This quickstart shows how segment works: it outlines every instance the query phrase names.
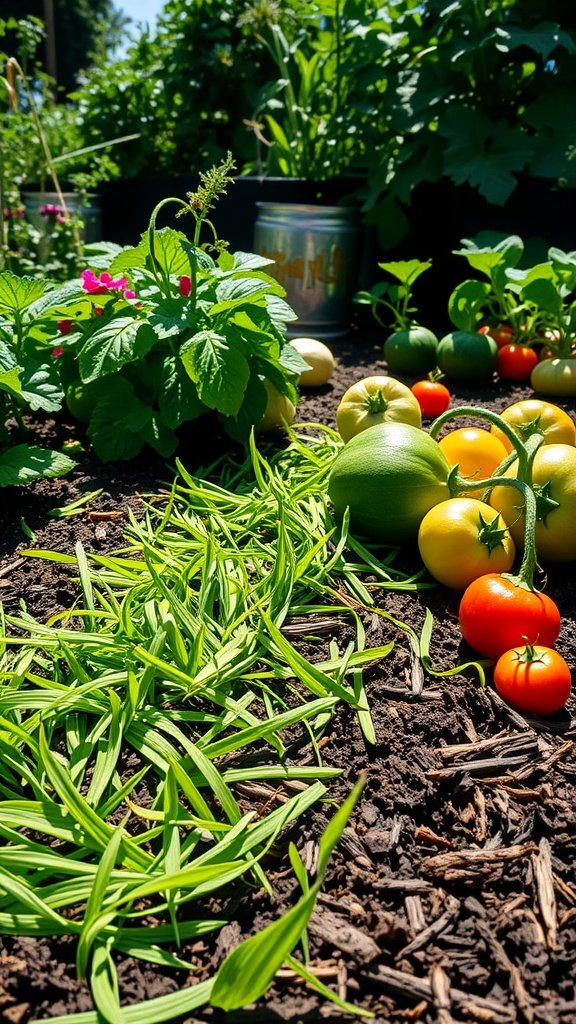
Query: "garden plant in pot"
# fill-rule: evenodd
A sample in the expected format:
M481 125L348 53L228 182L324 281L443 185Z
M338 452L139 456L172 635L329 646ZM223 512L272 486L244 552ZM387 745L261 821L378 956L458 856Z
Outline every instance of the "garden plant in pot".
M299 317L290 332L329 338L348 331L361 254L361 216L355 193L364 180L368 141L367 125L372 124L363 84L369 57L363 47L356 6L344 2L313 2L300 14L293 29L289 20L271 20L258 36L274 61L279 77L262 88L258 104L246 126L253 132L257 149L256 160L244 169L264 181L278 181L280 197L288 182L293 185L291 200L258 201L253 249L275 260L274 274L287 290L289 301Z
M109 152L111 146L126 139L121 138L91 145L85 141L80 114L72 103L55 103L54 98L55 83L50 77L35 68L29 77L25 69L26 62L0 53L3 80L8 98L7 110L0 112L0 206L5 210L1 245L3 264L14 272L36 274L41 270L43 276L64 280L76 272L82 259L83 243L100 240L100 212L96 188L102 181L115 176L117 167ZM27 26L24 19L20 24L23 34Z

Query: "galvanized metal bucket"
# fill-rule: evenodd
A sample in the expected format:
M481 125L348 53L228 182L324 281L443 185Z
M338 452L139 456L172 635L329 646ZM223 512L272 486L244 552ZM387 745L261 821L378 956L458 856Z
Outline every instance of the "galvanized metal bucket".
M307 335L322 338L336 337L347 333L351 324L352 297L357 286L361 235L359 211L353 207L347 207L259 202L254 238L254 251L275 261L268 272L282 284L287 293L286 299L298 316L298 320L287 326L290 336Z

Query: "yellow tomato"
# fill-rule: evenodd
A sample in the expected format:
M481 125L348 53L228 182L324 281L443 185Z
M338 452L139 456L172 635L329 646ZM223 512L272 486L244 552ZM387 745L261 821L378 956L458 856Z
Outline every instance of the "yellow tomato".
M512 428L521 439L525 440L533 434L540 431L543 435L545 444L561 444L576 445L576 425L569 414L554 404L536 399L529 399L515 403L504 410L500 415ZM492 434L501 441L508 453L512 450L512 445L504 433L496 425L492 425L490 429Z
M282 394L268 379L264 379L263 383L267 393L267 405L263 417L255 430L260 433L283 427L293 422L295 415L295 407L288 397Z
M459 475L466 478L471 477L471 486L466 495L477 495L479 489L473 487L474 479L479 480L492 476L499 465L506 458L507 453L501 441L486 429L473 427L461 427L440 438L439 445L451 466L459 465Z
M446 500L434 506L425 516L420 526L418 537L419 551L425 566L434 578L446 586L463 591L476 579L484 574L508 572L512 567L515 555L515 544L501 516L489 505L474 498L458 497Z
M381 375L375 375L363 379L351 386L342 397L336 412L337 429L345 442L364 430L375 425L392 422L405 423L418 428L422 426L422 415L420 405L408 386L392 377Z
M302 372L299 379L299 385L305 387L317 387L326 384L332 375L335 367L335 360L332 352L325 344L317 339L303 337L290 340L291 346L296 349L311 369Z
M539 558L545 561L570 561L576 559L576 447L563 444L547 444L538 449L533 461L532 478L537 500L536 549ZM490 505L501 512L509 526L511 534L519 547L523 545L524 529L524 504L521 494L514 488L501 485L494 488L489 499ZM505 476L516 476L516 464L507 470Z

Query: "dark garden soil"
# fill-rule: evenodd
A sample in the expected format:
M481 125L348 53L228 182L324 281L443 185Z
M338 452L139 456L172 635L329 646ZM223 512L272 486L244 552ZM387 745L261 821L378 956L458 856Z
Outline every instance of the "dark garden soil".
M426 676L420 693L405 635L381 618L366 615L367 646L397 641L392 654L364 673L379 742L371 749L365 744L352 711L340 707L321 750L326 764L342 768L342 775L330 785L333 797L340 802L363 771L367 779L363 795L333 859L310 926L311 967L323 981L349 1000L373 1011L375 1021L500 1024L576 1024L576 737L574 696L565 712L544 721L510 711L489 686L483 691L472 671L446 678ZM63 566L23 557L21 550L31 545L22 530L34 532L34 546L69 552L79 540L89 552L120 548L128 511L141 512L140 498L170 478L170 468L153 456L103 468L86 452L70 478L3 495L0 574L0 595L8 612L23 598L32 614L42 618L69 606L76 594L75 582ZM118 957L122 1001L128 1005L207 979L231 948L293 904L297 894L284 836L266 869L277 893L275 902L239 882L221 910L229 922L217 939L183 945L181 956L198 964L197 973L173 972ZM93 1008L87 988L76 981L72 941L8 937L0 943L0 1020L18 1024ZM431 655L435 669L451 669L472 656L458 636L457 595L440 586L415 593L385 592L380 600L386 611L420 631L427 605L434 615ZM339 363L331 384L303 396L299 418L333 425L338 398L352 381L385 369L381 343L358 328L333 347ZM188 1022L311 1022L343 1015L284 971L257 1006L231 1014L206 1008ZM576 657L576 580L573 565L547 567L547 591L560 607L564 621L558 648L574 670ZM498 411L531 391L496 383L484 387L453 388L454 404L482 405ZM332 808L318 806L297 822L290 835L313 868L315 844ZM191 432L179 455L191 471L212 459L203 434ZM50 510L98 488L104 489L85 514L66 519L47 518ZM64 418L46 428L61 439L78 436L75 426ZM262 791L261 803L282 799L282 791ZM574 402L557 403L574 415ZM317 646L306 651L312 659L320 657ZM406 562L416 564L415 553L406 553Z

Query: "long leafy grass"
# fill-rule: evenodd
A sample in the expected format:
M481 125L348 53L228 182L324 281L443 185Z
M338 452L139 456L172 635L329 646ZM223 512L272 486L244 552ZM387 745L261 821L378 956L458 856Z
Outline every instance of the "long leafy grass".
M207 909L207 896L224 892L233 881L272 893L269 855L280 835L327 794L327 783L339 772L322 762L319 741L340 702L351 707L368 742L376 738L362 668L388 655L393 644L368 649L358 605L373 604L372 588L416 589L421 583L395 569L393 551L381 562L333 522L326 499L326 479L339 440L329 429L317 426L292 432L290 445L267 460L254 444L243 463L227 457L198 478L181 466L172 487L148 499L142 519L131 518L124 549L113 555L87 554L79 544L74 556L35 549L28 556L67 562L78 577L79 597L74 607L42 624L22 610L5 618L0 653L0 933L34 936L74 935L78 976L89 980L96 1011L64 1018L82 1023L171 1020L210 1001L229 1008L246 1004L261 994L286 960L315 985L313 975L291 954L305 930L331 851L359 794L357 790L337 813L322 842L319 874L309 883L294 848L289 857L304 894L287 916L231 955L214 979L135 1007L121 1006L115 962L124 954L168 968L193 969L180 952L187 941L220 929L227 921ZM329 622L337 633L317 661L306 658L292 638L302 633L314 636ZM263 785L268 799L263 807L258 802Z

